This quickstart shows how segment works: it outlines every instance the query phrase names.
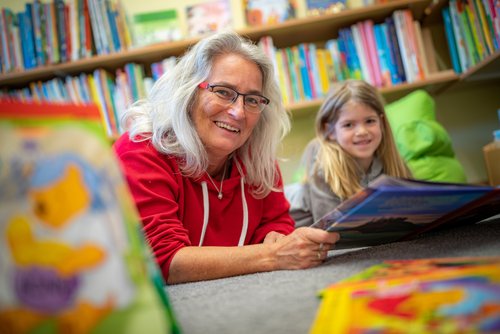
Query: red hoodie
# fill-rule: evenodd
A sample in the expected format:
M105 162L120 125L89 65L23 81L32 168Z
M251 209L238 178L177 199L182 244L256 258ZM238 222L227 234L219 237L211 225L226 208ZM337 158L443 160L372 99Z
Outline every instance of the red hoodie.
M206 229L202 244L206 246L238 246L240 238L244 239L244 244L252 244L261 243L270 230L289 235L294 229L294 223L288 212L289 205L282 192L272 192L263 199L255 199L249 191L249 186L245 183L242 190L242 178L238 162L234 163L230 176L223 181L222 199L217 198L218 193L206 174L197 179L182 176L178 163L178 159L158 152L149 141L135 143L129 140L127 132L114 143L114 149L121 162L129 185L143 223L145 232L165 279L168 279L169 266L176 252L184 246L199 246L204 224ZM204 212L208 211L208 221L204 221ZM221 188L220 182L214 180L217 187ZM280 178L279 182L280 188L283 182ZM243 210L246 202L247 210Z

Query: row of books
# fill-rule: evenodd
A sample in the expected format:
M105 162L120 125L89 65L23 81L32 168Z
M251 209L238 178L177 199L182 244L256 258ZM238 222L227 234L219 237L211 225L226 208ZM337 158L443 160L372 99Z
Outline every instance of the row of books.
M413 19L411 11L407 10L397 10L383 22L376 24L371 20L365 20L339 30L338 37L327 41L323 48L311 43L302 43L295 46L279 49L275 48L271 37L267 36L262 38L259 43L266 53L274 63L277 76L285 103L312 100L325 96L329 90L331 83L348 79L363 79L377 87L388 87L406 82L412 82L425 79L429 74L437 71L437 64L434 56L430 54L433 50L432 39L429 31L421 28L419 22Z
M129 49L132 44L132 38L126 20L126 15L120 1L100 0L56 0L49 2L38 0L25 4L25 11L14 13L10 8L2 8L0 18L0 38L2 50L0 66L2 72L20 71L46 65L78 60L96 55L102 55Z
M500 6L496 5L493 0L449 0L449 6L444 8L442 12L447 41L454 71L458 73L462 73L476 64L488 56L494 54L500 48Z
M122 68L117 69L114 75L102 69L97 69L88 74L82 73L78 76L61 78L57 77L45 82L31 82L28 87L22 89L0 92L0 99L7 100L29 102L45 102L68 103L83 105L93 103L97 105L100 111L106 132L110 138L115 138L123 132L119 122L121 114L135 101L145 98L153 83L153 79L145 76L145 70L142 64L128 63ZM153 64L160 71L165 72L163 64L168 64L169 60Z
M17 13L8 8L2 8L0 18L0 35L1 51L0 72L4 73L31 69L40 66L74 61L97 55L102 55L151 44L179 40L186 37L194 37L229 28L233 26L230 0L211 0L185 6L186 32L181 31L181 18L175 9L162 9L157 11L137 13L129 20L121 0L53 0L47 1L33 0L26 3L24 11ZM245 24L249 26L274 24L298 17L296 0L271 1L262 0L246 0L242 2L245 15ZM317 15L331 13L346 9L347 5L346 0L334 0L312 1L306 0L306 15ZM365 0L361 5L373 5L387 0Z
M99 68L90 73L82 73L77 76L56 77L45 82L31 82L28 87L21 89L0 91L0 99L25 102L43 102L70 103L78 105L93 103L97 105L101 113L106 131L109 137L115 138L123 132L119 120L124 111L135 101L146 98L153 84L159 77L173 68L177 62L177 58L172 56L158 62L151 64L151 77L147 76L144 65L136 63L126 63L123 68L117 68L114 74Z

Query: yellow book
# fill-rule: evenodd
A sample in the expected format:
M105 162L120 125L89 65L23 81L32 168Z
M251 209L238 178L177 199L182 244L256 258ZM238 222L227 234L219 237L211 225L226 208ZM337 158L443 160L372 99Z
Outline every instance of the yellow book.
M482 30L486 45L488 49L488 54L492 54L493 53L495 49L493 44L492 39L488 25L484 8L481 0L472 0L473 4L477 10L476 11L479 17L480 26Z
M475 47L479 57L479 60L483 59L486 55L486 53L483 44L481 40L481 36L479 36L479 32L477 29L477 21L476 23L477 18L474 15L469 6L470 5L464 5L465 12L467 19L469 25L472 33L473 44L474 43L473 47Z
M317 49L317 58L318 68L320 80L320 86L323 97L324 96L328 93L330 87L328 63L330 62L331 64L331 58L328 51L324 49ZM330 56L330 60L326 59Z
M282 53L278 51L274 53L275 60L276 66L276 72L277 70L276 76L277 76L280 89L282 95L283 103L287 106L290 102L290 94L291 94L289 86L288 78L288 74L286 73L285 73Z

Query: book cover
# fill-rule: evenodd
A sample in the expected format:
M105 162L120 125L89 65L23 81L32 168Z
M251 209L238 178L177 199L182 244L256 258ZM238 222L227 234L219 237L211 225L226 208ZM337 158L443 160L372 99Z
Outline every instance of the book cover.
M167 10L163 10L152 12L147 12L135 14L133 17L133 24L134 46L143 46L157 43L181 40L182 36L180 29L180 24L176 9L169 9Z
M248 26L259 26L279 23L296 17L296 5L295 0L276 0L272 1L264 0L243 0L243 5L245 12L246 22Z
M500 257L463 257L461 258L445 258L398 260L385 261L369 268L337 284L331 285L322 292L322 300L310 333L484 333L497 333L500 329Z
M44 104L0 102L0 253L2 307L0 311L0 323L11 332L126 333L178 333L178 328L164 288L164 284L140 228L140 220L125 180L100 123L98 110L94 105Z
M188 37L194 37L214 32L218 32L230 27L232 25L230 4L228 0L219 0L215 1L207 2L186 7L186 11L188 31Z
M340 233L340 239L336 244L336 248L349 248L375 245L407 239L443 224L449 224L454 225L454 219L467 215L467 219L460 220L460 224L473 223L494 215L500 212L500 206L495 206L500 200L500 188L473 185L431 182L396 178L382 175L373 181L364 189L343 202L335 209L316 222L311 226L334 232ZM488 214L469 215L474 209ZM480 205L483 209L477 209Z
M336 13L347 8L346 0L306 0L306 12L308 16L313 16L327 14L332 13Z

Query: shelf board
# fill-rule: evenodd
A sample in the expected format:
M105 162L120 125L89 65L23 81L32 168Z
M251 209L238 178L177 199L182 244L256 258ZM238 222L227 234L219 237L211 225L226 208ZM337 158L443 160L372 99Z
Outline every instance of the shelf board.
M262 37L267 35L272 37L276 47L284 47L301 43L316 42L321 42L335 37L339 28L348 26L362 20L371 19L375 22L381 21L390 15L394 10L406 8L411 9L415 18L420 20L425 14L425 10L433 0L392 0L386 3L346 10L334 13L311 17L293 19L277 24L241 29L237 31L240 35L248 37L254 41L258 41ZM122 67L129 62L136 62L148 64L164 59L165 57L182 55L187 48L199 41L202 37L195 37L173 42L160 43L144 47L124 51L107 55L101 55L66 63L43 66L30 70L0 74L0 88L17 88L27 86L29 82L49 80L55 76L63 77L67 75L77 75L83 72L87 73L97 68L102 68L114 72L117 68Z
M257 40L264 36L271 36L275 45L280 48L301 43L324 41L335 37L339 28L346 27L360 21L370 19L377 23L382 21L389 16L394 10L408 8L411 10L415 19L420 19L424 17L425 11L432 0L393 0L382 4L378 4L359 8L348 9L335 13L289 20L278 24L247 28L239 31L241 35L249 37L253 40Z
M444 88L443 90L439 92L446 91L457 90L468 87L471 87L477 84L484 84L490 82L500 83L500 51L497 52L487 57L471 68L462 74L458 75L458 80L454 82L449 86Z
M453 70L448 70L431 74L424 80L409 83L405 83L390 87L386 87L380 88L380 92L388 103L406 95L416 89L425 89L431 94L441 90L446 86L450 85L459 79L458 75ZM309 101L302 101L288 105L287 109L291 112L294 117L308 116L317 112L323 101L323 99L317 99Z
M465 82L469 83L475 81L482 81L500 79L500 51L498 51L492 55L487 57L474 66L464 73L460 75L461 82Z

